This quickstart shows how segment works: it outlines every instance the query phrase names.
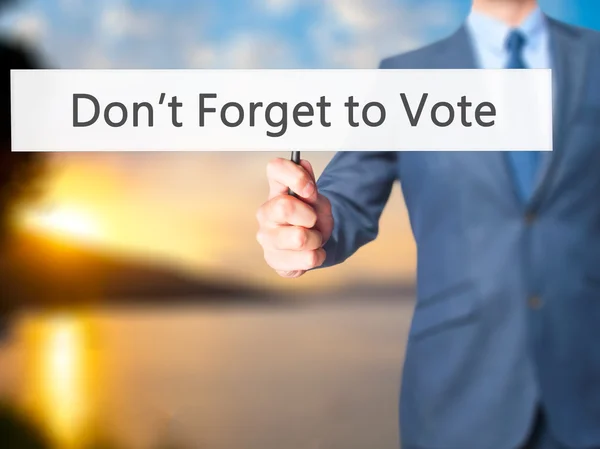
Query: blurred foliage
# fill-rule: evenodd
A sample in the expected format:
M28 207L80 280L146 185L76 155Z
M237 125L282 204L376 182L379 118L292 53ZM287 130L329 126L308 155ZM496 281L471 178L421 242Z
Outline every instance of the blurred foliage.
M0 444L3 448L10 449L51 449L51 446L47 438L40 429L24 415L6 404L0 404Z
M9 230L10 220L14 207L24 200L29 199L40 191L38 182L43 169L43 156L38 153L11 153L11 124L10 69L34 69L40 67L39 59L29 50L13 42L0 42L0 59L2 66L0 78L0 191L0 244L4 243Z
M15 210L22 202L32 198L40 191L39 181L44 167L44 159L42 155L37 153L11 153L11 106L10 73L11 69L34 69L43 67L40 60L33 51L17 43L5 39L0 41L0 180L0 254L5 247L10 234ZM0 284L5 287L0 295L0 340L6 332L9 315L12 310L11 303L7 291L10 279L0 263ZM4 8L14 1L0 0L0 8Z

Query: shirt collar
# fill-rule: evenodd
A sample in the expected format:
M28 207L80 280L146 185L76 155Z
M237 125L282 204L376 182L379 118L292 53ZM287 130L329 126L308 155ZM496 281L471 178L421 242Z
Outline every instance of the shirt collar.
M489 50L502 55L506 52L505 43L507 37L512 28L503 22L491 16L472 10L467 20L467 24L477 41ZM526 45L532 49L534 49L542 43L547 27L546 17L538 6L529 14L517 28L525 35L527 41Z

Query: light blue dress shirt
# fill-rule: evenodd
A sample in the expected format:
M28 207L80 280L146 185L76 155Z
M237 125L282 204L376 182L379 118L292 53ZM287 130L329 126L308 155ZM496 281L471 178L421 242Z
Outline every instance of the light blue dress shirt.
M474 47L476 60L480 68L489 69L500 69L506 67L509 55L504 43L512 28L508 25L494 18L472 10L467 20L467 25ZM516 29L520 30L526 37L526 43L523 53L524 61L529 68L540 69L551 68L551 56L547 20L540 9L536 8Z

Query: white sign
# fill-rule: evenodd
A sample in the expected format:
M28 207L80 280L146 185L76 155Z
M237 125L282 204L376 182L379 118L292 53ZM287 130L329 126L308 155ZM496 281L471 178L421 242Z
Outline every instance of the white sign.
M36 70L11 72L12 104L12 151L149 151L307 150L462 151L552 150L552 87L551 70L524 70Z

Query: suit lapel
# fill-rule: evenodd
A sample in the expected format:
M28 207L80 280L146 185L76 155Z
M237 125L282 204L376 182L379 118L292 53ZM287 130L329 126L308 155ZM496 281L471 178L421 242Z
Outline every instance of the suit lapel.
M586 60L586 51L582 49L578 31L548 17L553 66L553 89L554 93L553 106L553 152L544 152L538 180L531 199L526 205L530 208L537 208L547 193L549 185L555 173L557 165L564 155L565 150L564 146L566 131L580 101L584 80ZM513 193L515 203L520 209L525 205L516 187L505 152L471 152L465 160L477 165L472 168L485 177L487 181L495 179L499 181L497 185L502 189ZM469 33L465 25L439 45L439 61L444 61L440 68L453 69L475 69L479 68Z
M564 144L570 121L576 111L576 106L580 103L586 70L586 52L579 39L579 33L575 28L566 27L553 19L547 18L549 24L550 42L553 65L553 86L555 94L553 101L553 152L545 152L537 185L531 200L531 207L537 207L542 200L555 173L557 166L564 156L565 151Z
M450 69L476 69L478 66L473 48L471 43L471 39L467 28L463 25L452 35L445 40L444 45L438 46L438 61L443 61L443 67L439 68Z
M507 191L512 193L513 206L521 208L523 204L521 197L515 184L505 152L497 151L484 151L480 152L467 152L464 157L465 163L469 165L474 164L470 168L476 176L480 177L482 181L489 185L491 181L498 189L499 196L505 198ZM467 27L463 25L456 33L446 40L446 46L440 47L440 60L446 61L443 68L458 69L480 69L480 64L477 60L475 50Z

